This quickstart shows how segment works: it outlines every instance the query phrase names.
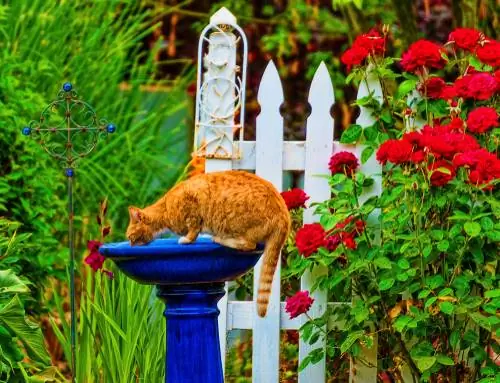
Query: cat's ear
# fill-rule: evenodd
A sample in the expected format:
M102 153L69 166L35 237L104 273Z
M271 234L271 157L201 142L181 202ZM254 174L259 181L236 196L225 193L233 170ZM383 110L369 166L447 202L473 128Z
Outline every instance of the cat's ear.
M131 221L136 222L142 222L144 218L144 216L142 212L139 208L133 206L129 206L129 213Z

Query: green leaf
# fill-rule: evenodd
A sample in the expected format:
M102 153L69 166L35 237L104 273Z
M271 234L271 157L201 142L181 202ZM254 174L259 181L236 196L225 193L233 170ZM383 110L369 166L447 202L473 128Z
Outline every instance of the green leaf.
M451 296L453 295L453 290L450 288L444 288L438 293L438 297Z
M392 263L387 257L381 256L383 257L379 257L374 260L374 264L378 267L382 269L392 269Z
M418 295L418 299L423 299L427 297L431 292L431 290L425 289L426 290L422 290Z
M364 336L364 331L360 330L349 334L340 347L341 353L344 353L350 349L354 343L362 337Z
M425 246L422 252L423 256L426 258L431 254L432 250L432 244L431 246L430 244Z
M481 226L479 223L471 221L464 223L464 229L467 234L472 237L478 236L480 234L481 230Z
M488 318L478 312L474 312L468 314L471 319L477 324L481 327L485 329L490 332L492 331L492 328Z
M346 144L351 144L357 142L361 135L363 130L361 126L356 124L353 124L346 130L342 134L340 142Z
M0 270L0 294L4 293L5 294L10 293L14 294L19 293L27 293L30 291L27 285L11 270L7 269L8 270Z
M417 81L413 79L409 79L402 82L399 86L397 92L397 98L401 98L405 96L409 93L416 88Z
M439 354L436 357L438 363L442 364L443 365L451 366L455 365L455 363L453 359L445 355Z
M450 244L448 240L445 239L445 240L440 241L437 245L437 249L442 252L444 252L448 250Z
M449 340L450 345L453 349L457 348L458 345L460 341L461 336L459 331L455 330L451 333Z
M394 323L393 326L398 332L402 332L404 329L408 324L408 323L412 321L412 319L410 316L402 315L397 318Z
M429 288L433 290L443 285L444 284L444 280L442 276L440 275L436 275L427 279L427 284L429 287Z
M436 302L438 298L436 297L432 297L428 299L425 304L424 308L426 309Z
M372 143L377 139L379 133L377 128L373 125L368 127L363 130L363 135L365 138L367 142Z
M455 307L451 302L445 301L444 302L440 302L439 305L441 312L450 315L454 312L455 308Z
M480 224L482 228L486 231L492 230L494 228L494 224L493 220L488 217L482 217L480 221Z
M0 324L6 328L22 342L25 347L28 354L34 361L38 361L47 364L50 362L50 357L45 347L43 335L39 327L26 321L24 308L18 296L16 295L3 307L0 310Z
M431 368L435 363L437 359L436 357L432 356L428 357L423 356L419 357L413 357L414 360L417 366L421 372L423 372Z
M409 268L410 268L410 264L407 259L403 258L400 258L397 263L400 268L405 270Z
M493 289L495 290L486 291L484 295L486 299L487 298L495 298L500 297L500 289Z
M379 284L379 289L382 291L390 289L394 284L395 283L395 279L393 278L389 278L387 279L383 279Z
M363 164L367 162L373 154L374 153L374 149L372 146L368 146L362 151L361 158L361 163Z

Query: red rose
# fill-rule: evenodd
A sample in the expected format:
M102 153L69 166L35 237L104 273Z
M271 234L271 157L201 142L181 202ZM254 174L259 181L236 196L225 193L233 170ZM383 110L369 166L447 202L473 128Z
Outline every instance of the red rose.
M376 154L376 157L379 163L384 164L388 161L394 164L400 164L405 163L410 161L413 150L413 146L408 141L404 140L398 140L392 139L383 143L379 148Z
M308 291L299 291L293 296L286 299L286 304L285 311L290 314L290 319L296 318L300 315L308 312L312 305L314 301L314 299L310 297Z
M359 166L359 162L355 155L351 153L346 151L342 151L333 155L330 159L329 164L329 168L332 174L336 174L341 173L350 176L354 173Z
M287 206L288 210L299 208L305 208L305 202L310 198L303 190L298 188L295 188L288 191L282 192L281 194Z
M432 99L436 99L441 98L442 92L446 85L445 81L441 78L437 77L431 77L424 83L419 87L419 91L422 95Z
M497 83L497 87L496 92L499 93L500 93L500 69L494 72L494 77Z
M453 117L450 122L449 124L445 125L449 132L463 133L464 131L464 121L460 118L457 117Z
M445 100L450 100L458 96L454 85L446 85L442 88L439 98Z
M423 137L421 133L419 132L413 131L415 132L410 132L404 133L403 137L402 139L408 142L412 145L418 148L422 147L422 141Z
M439 160L428 166L428 168L431 173L430 181L433 186L444 186L449 182L456 176L456 172L454 167L448 162L443 160ZM439 168L443 169L447 169L447 172L439 170Z
M425 153L423 150L419 150L412 153L410 160L412 163L417 164L424 162L426 158Z
M467 28L458 28L451 32L448 38L448 42L452 42L456 47L472 52L477 45L481 37L481 33L475 29Z
M495 127L498 127L499 125L498 119L499 117L495 109L491 107L478 107L469 113L467 120L467 124L469 132L478 133L484 133L489 130Z
M342 54L341 59L342 63L347 66L350 71L351 66L361 65L368 56L370 52L365 48L357 46L348 49Z
M493 67L500 67L500 42L493 40L486 40L483 45L478 47L476 51L476 54L480 61L484 63Z
M497 83L495 78L488 73L480 72L464 76L455 81L455 89L458 97L466 98L470 98L478 100L487 100L493 96L497 90Z
M296 245L298 250L300 254L307 258L316 252L317 252L320 247L326 247L326 233L323 228L319 223L314 223L312 224L305 224L302 228L297 231L295 238Z
M404 70L408 72L416 72L421 71L423 67L440 69L445 66L445 60L441 57L442 49L439 45L425 39L421 39L410 45L409 49L402 55L401 64Z
M373 30L368 33L358 36L353 43L353 47L360 47L365 49L371 54L383 54L385 47L385 37L381 36L379 32L375 30Z
M346 248L353 250L355 250L357 247L354 237L352 233L343 233L342 236L342 242Z
M469 178L469 183L476 185L481 185L496 179L500 178L500 161L495 154L489 152L482 148L480 149L471 151L460 154L454 157L453 162L454 166L459 167L464 167L470 169ZM489 187L486 189L490 189L493 187Z

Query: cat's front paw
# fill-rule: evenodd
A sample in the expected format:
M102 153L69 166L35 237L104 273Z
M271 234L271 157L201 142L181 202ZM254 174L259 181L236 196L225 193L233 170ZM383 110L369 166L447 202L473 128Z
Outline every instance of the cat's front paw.
M193 242L187 238L188 237L183 236L179 238L178 243L179 244L188 244Z

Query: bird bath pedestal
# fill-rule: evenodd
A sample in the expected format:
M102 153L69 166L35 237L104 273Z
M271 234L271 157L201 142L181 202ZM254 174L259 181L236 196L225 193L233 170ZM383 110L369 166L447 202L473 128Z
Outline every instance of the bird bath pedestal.
M129 277L142 284L154 284L157 288L157 296L166 303L167 336L166 383L223 383L224 379L221 360L217 318L219 314L217 303L225 294L224 282L232 280L244 274L256 264L262 253L262 248L251 252L242 252L213 243L210 237L199 237L194 244L179 245L176 238L158 239L144 246L132 246L127 242L105 244L100 249L100 253L107 258L113 260L120 270Z

